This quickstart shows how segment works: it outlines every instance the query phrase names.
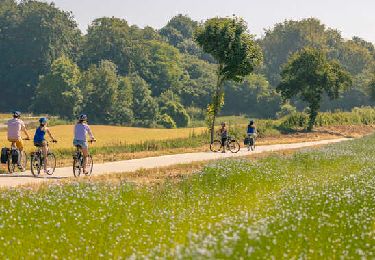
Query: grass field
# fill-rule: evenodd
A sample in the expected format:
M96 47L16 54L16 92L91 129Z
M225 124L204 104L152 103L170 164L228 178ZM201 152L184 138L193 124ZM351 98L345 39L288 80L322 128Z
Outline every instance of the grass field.
M98 142L92 145L94 148L103 147L123 146L131 144L136 144L149 141L158 141L188 138L194 135L200 135L206 131L206 128L201 127L199 128L164 129L153 129L143 128L121 127L97 125L92 125L91 128ZM62 125L50 127L51 132L58 141L58 144L53 144L52 148L55 150L61 150L72 149L73 132L74 126L72 125ZM0 133L0 143L4 144L4 145L8 143L5 130ZM34 149L31 140L30 142L24 141L28 151ZM36 129L29 129L29 133L32 137Z
M256 161L240 160L224 160L206 166L204 170L177 183L171 182L154 186L135 186L125 183L110 185L95 183L77 183L64 186L51 186L38 191L23 189L4 191L0 194L0 258L117 258L121 257L138 258L216 258L231 259L235 258L272 259L373 259L375 255L375 173L374 156L375 136L312 150L308 149L287 157L274 156Z

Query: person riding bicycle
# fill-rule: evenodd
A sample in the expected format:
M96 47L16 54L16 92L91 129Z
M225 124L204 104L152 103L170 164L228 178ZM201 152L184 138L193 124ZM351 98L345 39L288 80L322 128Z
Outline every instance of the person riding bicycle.
M257 132L254 120L252 120L249 123L248 127L247 125L247 136L250 137L255 137L257 136Z
M228 130L226 126L226 123L224 122L221 123L221 127L218 131L218 133L221 137L221 148L223 148L222 153L223 153L227 152L225 150L226 144L228 137Z
M96 141L96 140L88 124L87 125L88 119L87 115L83 114L82 113L79 117L74 129L74 136L73 145L75 146L79 146L82 150L83 155L84 159L83 164L83 171L86 175L87 174L86 169L86 165L88 154L89 154L88 149L88 144L86 138L87 133L90 137L91 142L92 141Z
M27 130L24 122L20 119L22 113L18 111L14 111L13 114L13 119L11 119L7 122L8 128L8 134L7 132L8 141L12 143L12 147L17 147L20 152L18 158L18 167L23 170L21 164L21 159L23 148L24 150L22 135L21 137L21 132L22 132L26 135L26 139L24 140L30 140L30 137Z
M44 171L47 175L48 173L47 167L48 159L48 143L45 138L45 134L47 133L54 143L56 140L52 135L50 131L47 127L47 122L48 122L47 118L43 118L45 117L39 119L40 126L36 129L36 131L34 135L34 145L37 147L41 147L42 149L44 160Z

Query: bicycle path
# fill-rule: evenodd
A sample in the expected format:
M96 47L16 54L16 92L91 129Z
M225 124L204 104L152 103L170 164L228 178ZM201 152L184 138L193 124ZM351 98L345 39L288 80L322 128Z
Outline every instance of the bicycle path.
M227 153L220 153L204 152L167 155L122 161L102 163L103 164L95 164L95 157L94 160L94 164L93 175L101 175L114 173L133 172L142 169L148 169L164 167L180 164L186 164L194 162L213 160L228 158L241 157L253 154L257 154L267 152L279 151L291 149L296 149L320 145L325 145L350 140L349 138L343 138L339 139L334 139L308 142L285 144L279 144L262 146L258 146L255 151L249 151L245 148L242 148L237 154ZM64 167L62 168L57 168L53 176L42 176L37 178L33 177L30 171L24 172L26 173L4 174L0 175L0 188L7 188L16 187L20 185L36 184L41 182L56 181L68 178L73 177L72 167Z

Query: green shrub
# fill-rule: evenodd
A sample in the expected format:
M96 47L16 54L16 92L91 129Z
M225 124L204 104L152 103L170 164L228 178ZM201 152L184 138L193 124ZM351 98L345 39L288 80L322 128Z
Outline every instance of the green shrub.
M362 107L360 108L356 107L350 112L345 112L339 111L333 112L325 112L319 113L316 119L315 126L343 125L368 125L375 124L375 108L369 107ZM282 128L306 128L308 124L308 114L305 112L296 112L286 117L282 122L280 126Z
M166 114L162 114L158 120L158 124L168 129L176 128L177 127L175 122L170 116Z
M161 110L160 109L161 114L166 114L170 116L176 123L177 127L185 127L189 126L190 118L184 107L180 104L181 103L171 101L166 103L165 103Z

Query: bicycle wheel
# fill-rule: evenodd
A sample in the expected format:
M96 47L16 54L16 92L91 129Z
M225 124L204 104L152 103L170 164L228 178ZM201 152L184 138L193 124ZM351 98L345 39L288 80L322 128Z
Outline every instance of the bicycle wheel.
M36 177L40 175L40 173L42 165L41 159L39 155L34 155L32 156L31 157L31 173Z
M53 175L55 171L56 165L56 159L54 154L52 153L48 153L47 158L47 174L49 175Z
M222 149L221 148L222 145L220 140L214 140L214 142L210 144L210 150L213 152L218 152Z
M93 159L91 155L88 155L86 162L86 171L85 175L87 176L91 176L93 169Z
M73 172L74 176L78 178L80 175L82 170L81 159L80 157L76 156L75 158L74 156L73 167Z
M228 146L229 150L233 153L238 153L240 149L240 145L237 141L231 140L233 141L229 141Z

